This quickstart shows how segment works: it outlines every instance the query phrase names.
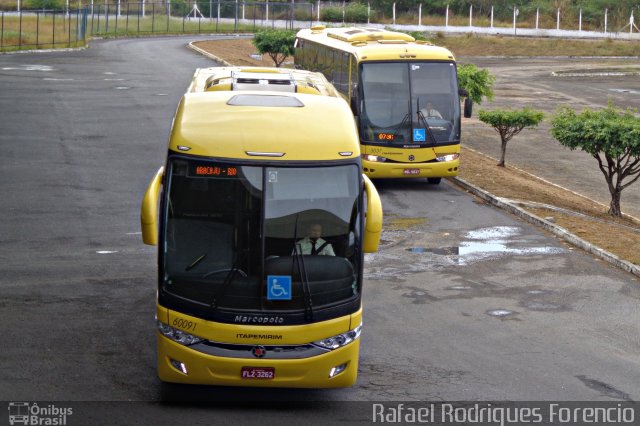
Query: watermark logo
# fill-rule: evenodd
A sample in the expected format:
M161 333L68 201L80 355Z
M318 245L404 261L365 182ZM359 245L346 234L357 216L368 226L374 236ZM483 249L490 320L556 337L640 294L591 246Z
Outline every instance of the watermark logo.
M34 402L9 402L8 406L9 416L9 425L52 425L61 426L66 425L68 419L73 413L73 409L69 407L60 407L53 404L49 404L42 406Z

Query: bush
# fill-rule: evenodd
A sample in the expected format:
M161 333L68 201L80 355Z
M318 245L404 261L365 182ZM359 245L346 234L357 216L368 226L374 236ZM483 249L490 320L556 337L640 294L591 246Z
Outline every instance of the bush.
M336 7L329 7L321 9L321 20L329 22L343 22L343 12L342 8Z
M345 10L345 19L347 22L362 23L366 23L368 20L368 9L366 5L362 4L354 3L350 3Z
M50 10L63 9L65 4L64 0L27 0L25 3L25 8L29 9L44 10Z

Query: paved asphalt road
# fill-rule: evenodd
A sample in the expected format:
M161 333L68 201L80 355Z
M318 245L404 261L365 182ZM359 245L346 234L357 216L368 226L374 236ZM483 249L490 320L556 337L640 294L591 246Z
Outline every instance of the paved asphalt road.
M640 399L639 280L570 247L546 233L480 202L447 182L433 187L420 180L382 182L380 188L385 210L385 227L381 252L367 257L364 329L359 380L354 388L328 391L255 390L200 387L162 387L155 376L154 298L155 294L155 250L140 243L138 205L148 181L165 157L167 135L174 110L196 67L213 64L185 48L186 38L96 41L84 51L6 55L0 56L0 259L0 317L2 321L0 400L17 401L102 401L76 408L79 424L129 422L152 424L220 418L219 411L202 408L195 410L149 404L108 404L104 401L160 401L167 396L216 402L227 400L291 402L289 407L300 407L302 401L523 400L626 401ZM349 415L335 406L318 418L304 407L296 411L253 410L225 407L223 420L236 423L321 420L350 421Z

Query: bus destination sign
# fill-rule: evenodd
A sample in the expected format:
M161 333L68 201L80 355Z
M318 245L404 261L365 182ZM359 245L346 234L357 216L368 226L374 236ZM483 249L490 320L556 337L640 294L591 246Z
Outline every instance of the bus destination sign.
M206 163L191 163L189 168L189 172L190 176L197 177L237 177L237 167L220 164Z

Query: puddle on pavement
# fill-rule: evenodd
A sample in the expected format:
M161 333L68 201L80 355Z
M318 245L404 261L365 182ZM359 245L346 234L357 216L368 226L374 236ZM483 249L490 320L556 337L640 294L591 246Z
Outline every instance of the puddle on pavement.
M517 226L500 226L475 229L461 236L461 242L456 246L438 247L415 246L402 248L400 253L396 247L402 247L412 238L422 240L427 232L413 229L410 234L400 229L389 229L385 221L384 237L381 243L381 250L375 253L365 253L365 261L367 265L365 272L365 279L379 279L402 280L408 275L427 271L440 270L454 266L462 266L481 261L495 259L502 256L549 255L565 253L566 249L538 244L537 240L521 236L521 228ZM394 218L395 224L402 224L409 227L424 223L427 219L421 218ZM454 237L447 235L447 240Z
M490 310L486 311L487 314L491 316L503 318L516 314L516 312L504 309L493 309L495 310Z
M414 247L406 248L405 250L412 253L424 253L433 254L441 256L459 256L458 264L464 264L483 259L503 255L545 255L563 253L564 249L556 247L546 246L523 246L523 242L514 237L520 236L520 231L519 227L509 226L500 226L496 227L484 228L471 231L465 234L465 240L461 242L458 246L430 248L428 247Z

